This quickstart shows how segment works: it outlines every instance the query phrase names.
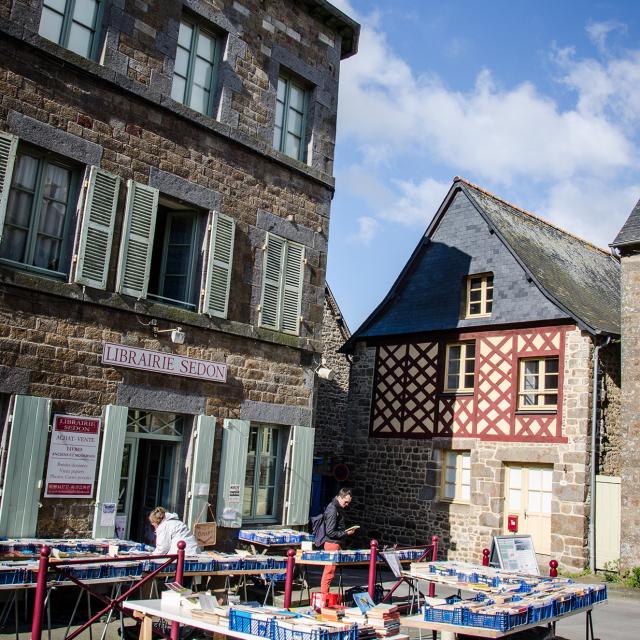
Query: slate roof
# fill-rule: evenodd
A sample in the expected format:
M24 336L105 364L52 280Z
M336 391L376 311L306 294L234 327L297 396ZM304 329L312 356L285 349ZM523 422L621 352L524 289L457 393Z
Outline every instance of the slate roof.
M625 223L614 240L611 244L612 247L623 247L627 245L640 244L640 202L639 200Z
M620 262L608 252L558 227L503 200L483 189L461 178L455 178L452 187L424 236L387 296L344 346L343 351L350 351L357 339L402 333L402 318L393 313L393 302L398 293L411 278L412 266L429 240L457 191L462 189L481 215L544 295L579 326L593 334L602 333L620 335ZM416 317L406 318L407 333L416 333ZM393 316L393 328L385 331L384 315Z

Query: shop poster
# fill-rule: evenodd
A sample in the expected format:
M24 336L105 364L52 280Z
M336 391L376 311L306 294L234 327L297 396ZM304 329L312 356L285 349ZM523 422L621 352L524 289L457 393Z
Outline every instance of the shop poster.
M97 462L101 422L100 418L55 414L53 420L53 425L49 453L45 492L45 497L66 498L93 498L93 492Z

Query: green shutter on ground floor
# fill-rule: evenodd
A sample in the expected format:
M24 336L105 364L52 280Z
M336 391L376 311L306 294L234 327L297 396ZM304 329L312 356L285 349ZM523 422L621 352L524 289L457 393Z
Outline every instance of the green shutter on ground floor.
M124 443L127 427L128 408L124 406L108 405L105 410L99 473L96 491L93 531L93 537L114 537L115 525L101 525L102 505L117 503L120 482Z
M40 496L43 484L43 476L46 447L48 438L51 403L50 399L30 396L16 395L12 409L11 426L0 505L0 535L11 537L34 537L36 533Z
M207 507L214 447L216 418L210 416L201 415L196 418L195 437L192 462L189 492L190 496L187 512L187 525L191 530L196 522L207 520L208 511Z
M242 515L250 423L249 421L227 419L224 422L217 504L216 519L219 526L228 527L240 527L242 523Z
M312 481L313 454L315 429L310 427L296 425L291 427L287 494L285 502L286 514L284 525L303 525L308 524Z

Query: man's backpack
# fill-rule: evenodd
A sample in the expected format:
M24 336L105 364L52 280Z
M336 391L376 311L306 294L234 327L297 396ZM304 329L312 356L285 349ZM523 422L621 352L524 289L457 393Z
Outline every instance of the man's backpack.
M326 530L325 523L324 512L320 514L311 518L310 521L311 529L313 536L313 541L315 546L321 548L326 540Z

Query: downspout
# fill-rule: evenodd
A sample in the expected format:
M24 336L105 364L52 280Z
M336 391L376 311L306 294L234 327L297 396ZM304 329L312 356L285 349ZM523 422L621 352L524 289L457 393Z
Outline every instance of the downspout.
M610 335L603 344L595 346L593 356L593 374L592 397L591 436L590 469L590 486L591 490L590 503L590 526L589 537L590 569L595 574L596 554L596 474L598 431L598 394L599 368L599 355L600 349L607 346L611 341Z

